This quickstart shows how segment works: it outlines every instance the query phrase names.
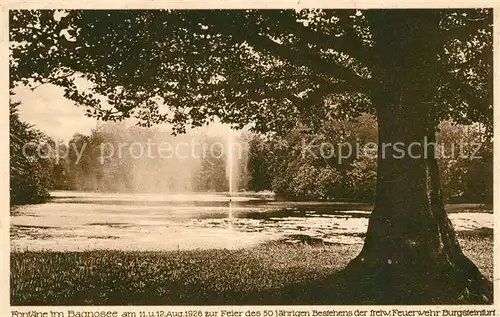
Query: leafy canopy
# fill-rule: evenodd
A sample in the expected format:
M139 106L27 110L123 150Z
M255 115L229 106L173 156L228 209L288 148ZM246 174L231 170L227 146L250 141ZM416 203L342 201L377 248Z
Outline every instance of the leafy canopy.
M373 112L370 96L374 88L373 68L379 66L374 54L377 43L372 35L373 24L381 10L185 10L123 11L77 10L64 12L47 10L25 11L10 11L11 59L11 85L49 83L65 87L65 96L88 109L88 114L107 121L135 117L142 126L165 122L171 123L177 132L183 132L186 125L200 126L216 118L240 128L248 124L256 131L283 133L297 126L320 127L325 118L351 118L363 112ZM436 17L440 20L436 35L440 42L440 52L437 58L437 87L433 102L432 114L436 122L450 118L460 123L482 122L492 130L492 10L484 9L450 10L427 10L424 16ZM400 10L402 15L413 10ZM414 67L427 67L423 64Z

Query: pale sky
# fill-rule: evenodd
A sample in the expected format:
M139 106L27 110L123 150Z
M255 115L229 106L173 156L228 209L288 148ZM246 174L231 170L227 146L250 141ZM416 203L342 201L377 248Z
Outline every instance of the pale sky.
M35 125L35 127L53 138L68 141L74 133L78 132L84 134L89 134L91 130L96 127L97 120L93 118L89 118L85 116L85 109L81 107L77 107L74 103L63 96L64 89L53 85L43 85L32 91L28 88L22 87L17 87L14 91L16 95L12 98L17 101L21 101L19 108L20 119L25 122Z
M76 106L74 102L64 98L64 89L51 84L47 84L37 88L32 91L28 88L24 87L18 87L14 90L15 94L12 98L16 101L21 101L19 108L20 119L23 121L33 125L38 129L57 140L69 141L75 133L89 134L92 128L96 128L97 122L96 118L90 118L85 116L85 108ZM229 134L229 129L227 125L215 122L208 127L199 128L195 130L203 131L211 135L216 135L220 136ZM158 128L167 128L167 125L159 125ZM239 134L236 131L235 135Z

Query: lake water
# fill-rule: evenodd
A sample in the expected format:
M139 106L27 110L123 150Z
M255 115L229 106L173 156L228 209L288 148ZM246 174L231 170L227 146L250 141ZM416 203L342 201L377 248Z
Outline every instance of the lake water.
M231 198L227 193L209 194L205 193L156 195L146 194L108 194L59 191L52 193L53 199L46 204L23 206L15 209L11 218L11 245L14 250L43 250L80 251L92 249L137 250L176 250L216 248L226 248L230 249L248 247L272 240L284 240L289 243L331 243L362 244L372 206L364 204L312 202L276 202L270 196L241 194ZM493 210L477 205L448 205L447 212L457 231L466 231L493 228Z

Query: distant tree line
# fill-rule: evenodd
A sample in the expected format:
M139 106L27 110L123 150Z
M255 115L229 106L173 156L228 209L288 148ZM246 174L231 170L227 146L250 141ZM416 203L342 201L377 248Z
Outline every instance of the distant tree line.
M60 189L105 192L158 192L213 191L228 191L228 182L226 172L226 155L222 146L224 142L221 138L199 134L186 134L173 137L169 132L162 132L150 128L130 127L120 123L106 123L93 130L90 135L75 134L67 145L69 155L60 161L59 170L55 178L55 188Z
M38 149L37 144L40 142L54 143L50 138L32 126L24 122L19 119L18 108L19 104L11 101L9 105L10 117L9 124L10 130L9 139L10 161L10 201L11 205L42 202L49 197L49 191L53 186L53 171L54 165L52 160L44 154L48 154L41 149L42 156L37 154Z
M49 197L49 191L54 189L102 192L179 192L186 191L209 192L223 192L229 189L225 148L227 139L199 134L187 134L174 137L168 133L149 128L129 127L122 123L104 123L87 135L77 133L67 143L55 141L32 126L19 120L17 103L10 102L10 200L12 205L43 202ZM313 134L305 127L296 128L284 138L279 139L258 134L245 134L234 140L239 144L235 167L237 191L273 191L281 199L304 200L373 201L376 183L376 148L369 147L377 142L377 123L370 115L363 115L353 120L328 120L317 133ZM465 126L443 121L438 136L438 142L443 152L439 160L443 195L448 201L465 202L491 202L493 194L493 148L491 138L486 137L480 126ZM165 158L159 158L158 147L161 142L170 144ZM173 155L173 149L179 143L185 143L183 156ZM133 148L132 143L142 144L142 155L140 147ZM194 142L198 143L198 147L187 147ZM474 144L481 144L479 151ZM144 146L151 144L150 151Z
M212 192L228 190L226 155L223 147L226 141L219 137L200 134L186 134L173 137L169 132L162 132L151 128L129 127L122 123L103 123L86 135L76 132L68 142L54 140L34 127L20 120L18 112L19 103L10 102L10 203L14 205L45 202L50 196L50 190L70 190L100 192L178 192L192 191Z
M319 199L359 201L373 201L376 183L376 147L377 137L377 125L375 119L368 115L362 115L354 120L332 120L325 123L318 133L312 134L305 128L297 128L284 139L278 140L255 134L249 142L248 170L250 175L247 189L254 191L269 190L275 192L279 198L300 200L307 199ZM493 202L493 148L492 141L478 125L459 125L446 121L441 123L437 139L437 146L442 184L443 197L450 202ZM362 150L360 155L354 155L357 148ZM354 153L346 158L350 148Z

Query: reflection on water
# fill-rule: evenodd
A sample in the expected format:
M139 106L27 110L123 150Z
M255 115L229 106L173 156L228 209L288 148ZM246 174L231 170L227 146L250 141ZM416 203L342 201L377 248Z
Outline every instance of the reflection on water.
M167 250L209 248L238 248L251 246L271 240L284 240L290 243L304 242L309 243L344 243L349 244L362 243L368 222L371 206L363 204L303 202L277 202L264 195L239 195L231 198L231 209L228 194L148 195L82 193L78 192L54 192L50 203L19 207L11 218L11 239L13 248L20 250L67 250L108 249L131 250ZM493 227L492 211L477 205L454 205L448 207L450 217L456 229L462 231Z

